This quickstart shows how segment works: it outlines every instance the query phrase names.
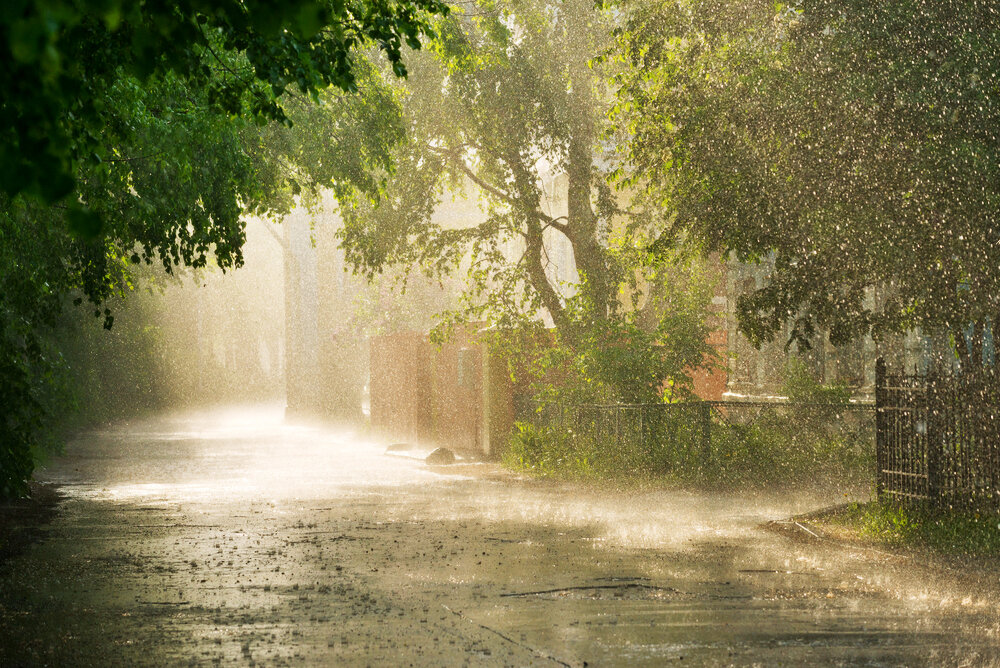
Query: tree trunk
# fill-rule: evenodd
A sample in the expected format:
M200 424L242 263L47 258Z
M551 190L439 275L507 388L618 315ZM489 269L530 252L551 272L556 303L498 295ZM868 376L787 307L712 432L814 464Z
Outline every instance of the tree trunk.
M606 318L614 308L615 286L609 275L608 254L599 237L599 220L593 209L592 188L594 173L593 161L595 144L593 85L593 74L585 60L580 58L571 64L569 72L570 86L569 103L575 116L570 123L570 137L567 168L568 184L567 200L568 230L567 235L573 247L577 269L583 279L597 317ZM581 45L587 43L586 13L568 16L567 34L570 44Z
M542 305L549 313L557 329L568 331L570 323L565 314L565 308L559 295L551 284L546 274L543 259L545 255L544 240L544 229L538 215L540 205L534 176L524 163L521 155L514 153L504 156L516 182L516 191L522 193L533 193L530 199L526 198L518 203L525 222L525 260L528 280L539 296Z
M537 292L544 307L552 317L554 325L560 330L569 330L569 320L566 316L564 306L558 294L549 282L543 263L544 252L543 229L537 219L529 216L527 225L525 262L529 279Z
M577 269L584 281L584 287L593 304L595 315L602 318L607 316L612 307L612 287L608 273L607 252L598 239L598 220L593 210L591 200L592 160L590 136L582 137L574 136L571 143L567 198L569 238L572 244Z

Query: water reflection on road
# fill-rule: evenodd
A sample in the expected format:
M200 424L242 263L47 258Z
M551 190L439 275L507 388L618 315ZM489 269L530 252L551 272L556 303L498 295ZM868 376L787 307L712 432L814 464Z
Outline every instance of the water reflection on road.
M450 467L424 467L410 458L386 456L384 444L358 437L355 433L321 427L284 424L279 406L189 414L138 422L88 434L72 445L68 457L45 470L42 478L65 485L72 496L114 500L150 500L205 505L266 500L290 502L374 493L442 501L423 512L453 520L472 513L492 521L513 520L603 528L599 539L630 547L662 547L703 533L715 536L745 535L763 521L808 510L830 498L828 494L785 495L768 499L722 494L699 494L681 491L634 493L606 492L565 484L520 482L491 463L462 464Z
M88 434L39 477L62 485L68 497L46 540L14 563L0 628L26 636L21 649L3 648L8 658L102 663L111 662L414 663L657 665L674 660L700 664L985 663L997 659L996 580L971 594L945 575L863 550L792 540L761 529L759 524L827 504L837 496L806 493L750 496L669 491L616 491L520 480L487 463L430 468L413 459L384 456L382 445L330 428L284 425L278 408L254 408L152 419Z

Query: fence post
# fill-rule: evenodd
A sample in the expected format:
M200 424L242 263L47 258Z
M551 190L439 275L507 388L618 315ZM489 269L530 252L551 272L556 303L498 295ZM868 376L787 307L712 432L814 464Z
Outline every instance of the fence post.
M886 465L886 450L887 446L886 419L885 411L887 398L886 383L886 364L883 357L878 357L875 366L875 406L876 436L876 498L882 498L884 491L884 472Z
M615 423L615 441L619 449L623 448L621 429L620 423L621 421L621 414L623 410L621 407L614 407Z
M710 403L706 401L701 402L701 434L704 466L707 467L711 464L712 457L711 446L711 413L712 407Z
M939 374L936 370L928 371L925 391L926 413L926 439L925 437L927 461L927 496L932 504L938 504L941 494L941 466L943 443L940 415L941 403L939 399Z
M646 443L645 431L644 427L645 423L644 416L646 408L644 404L639 406L638 410L639 418L639 432L640 452L647 452Z

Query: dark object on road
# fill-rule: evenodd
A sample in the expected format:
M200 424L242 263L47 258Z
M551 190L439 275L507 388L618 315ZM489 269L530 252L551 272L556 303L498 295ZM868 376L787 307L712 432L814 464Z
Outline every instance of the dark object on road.
M413 449L413 445L408 443L395 443L390 445L386 449L386 453L408 451Z
M425 459L425 463L432 465L444 465L453 464L455 461L455 456L452 451L445 448L437 448L430 453Z

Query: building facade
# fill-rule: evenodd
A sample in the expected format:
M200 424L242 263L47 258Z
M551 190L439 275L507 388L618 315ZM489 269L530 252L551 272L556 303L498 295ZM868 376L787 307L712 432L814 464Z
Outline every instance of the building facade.
M725 303L727 336L728 378L724 399L785 399L785 386L790 365L797 363L804 364L816 381L823 384L843 384L853 389L855 400L870 401L874 396L875 362L878 357L884 357L891 368L924 374L932 364L954 364L955 358L948 337L930 335L917 330L889 337L876 343L869 335L841 346L831 345L827 331L819 332L808 351L788 344L790 323L770 341L756 349L739 330L736 314L736 299L766 285L772 266L768 261L752 265L732 261L725 264ZM877 299L873 293L869 299Z

